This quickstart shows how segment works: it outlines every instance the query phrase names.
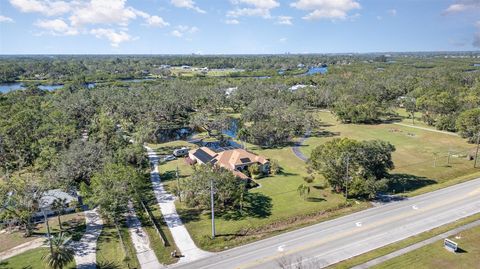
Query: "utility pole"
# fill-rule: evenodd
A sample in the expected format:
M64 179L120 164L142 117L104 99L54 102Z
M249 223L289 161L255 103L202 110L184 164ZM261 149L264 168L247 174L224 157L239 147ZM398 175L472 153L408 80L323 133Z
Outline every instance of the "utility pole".
M350 158L347 154L346 163L346 172L345 189L346 189L345 191L345 195L347 202L348 200L348 189L349 173L349 158Z
M211 181L210 187L211 205L211 213L212 235L212 239L215 239L215 223L214 206L214 193L213 182L213 178Z
M44 208L42 208L42 212L44 216L44 220L46 224L47 230L47 234L49 243L50 251L51 255L53 255L53 249L51 240L51 236L49 224L47 216L45 212Z
M176 171L177 187L178 190L179 202L183 202L181 200L181 191L179 177L179 171L178 166L177 164Z
M477 165L478 155L480 143L480 130L479 133L477 135L477 144L475 156L474 167L475 169Z

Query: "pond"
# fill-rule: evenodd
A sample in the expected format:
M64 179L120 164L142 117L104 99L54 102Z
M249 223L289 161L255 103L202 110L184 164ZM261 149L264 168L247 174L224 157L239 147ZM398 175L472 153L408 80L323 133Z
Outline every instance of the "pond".
M2 93L6 93L10 91L22 89L24 88L23 85L23 83L15 82L13 83L0 83L0 92Z
M306 74L307 75L324 74L326 74L328 71L328 67L326 66L320 66L318 67L310 67Z
M230 125L228 129L222 131L223 134L228 136L232 138L236 138L237 137L238 127L239 122L238 119L231 119Z

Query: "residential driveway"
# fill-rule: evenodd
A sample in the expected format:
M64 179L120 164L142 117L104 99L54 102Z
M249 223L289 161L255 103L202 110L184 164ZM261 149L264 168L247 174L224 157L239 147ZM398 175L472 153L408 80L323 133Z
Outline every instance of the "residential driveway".
M136 254L142 269L154 269L163 267L158 260L153 250L150 246L150 243L148 235L141 226L141 223L138 218L135 212L132 202L129 202L128 206L129 210L127 221L127 223L132 241L136 251Z
M101 232L103 226L103 222L97 209L85 211L86 223L86 231L80 241L72 243L72 247L75 252L75 259L77 268L82 269L96 269L96 252L97 240Z
M194 261L211 255L211 253L201 250L196 246L176 211L175 204L175 197L171 194L165 191L163 184L161 182L158 167L158 155L150 148L146 146L149 158L154 168L151 174L151 180L153 189L164 219L168 226L178 250L181 252L182 256L180 259L179 263Z
M307 163L308 157L303 154L300 150L300 148L305 141L310 135L311 131L307 131L303 137L298 140L292 148L292 150L297 157Z

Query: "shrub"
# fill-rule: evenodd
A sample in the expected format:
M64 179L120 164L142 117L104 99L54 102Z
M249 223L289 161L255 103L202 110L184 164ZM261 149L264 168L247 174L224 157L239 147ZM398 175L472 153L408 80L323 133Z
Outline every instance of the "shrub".
M271 160L270 163L270 172L272 175L276 175L280 173L281 169L281 168L277 160Z

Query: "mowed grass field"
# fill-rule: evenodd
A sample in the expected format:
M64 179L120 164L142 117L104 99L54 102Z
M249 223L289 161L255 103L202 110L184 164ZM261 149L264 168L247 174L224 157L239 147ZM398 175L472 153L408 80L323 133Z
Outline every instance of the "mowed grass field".
M456 253L452 253L446 250L443 246L443 240L441 240L385 262L371 268L396 268L400 269L407 268L414 268L418 269L423 268L476 268L480 268L480 226L467 230L455 236L450 237L450 239L458 243L461 250Z
M346 137L358 140L369 140L378 139L387 141L395 145L396 150L393 154L393 159L395 167L391 174L407 174L427 180L432 180L438 183L442 183L458 177L480 172L480 169L473 169L473 162L466 159L467 153L475 148L475 145L469 144L461 137L394 124L361 125L355 124L339 124L331 112L317 112L318 118L322 124L319 134L315 137L311 137L306 140L300 150L309 157L313 149L329 140L340 137ZM408 120L404 120L401 124L412 124ZM449 164L447 163L449 152L451 156ZM417 126L428 127L420 124Z
M294 228L306 225L339 215L369 207L369 203L357 202L351 202L349 206L345 206L345 198L339 194L332 193L329 188L325 188L323 179L317 178L311 185L311 191L306 199L300 197L297 191L298 186L304 182L303 177L307 175L305 164L294 155L290 147L278 149L261 149L252 145L247 145L249 150L268 158L277 160L282 168L281 174L256 180L261 187L249 190L253 202L245 209L247 213L243 216L239 216L233 212L228 212L216 218L217 238L211 241L211 220L208 211L201 212L193 208L187 208L184 204L177 201L177 211L181 216L194 240L201 248L213 251L218 251ZM178 165L181 180L191 175L193 171L192 167L185 163L185 159L181 158L176 160L165 163L160 166L160 171L163 181L167 187L177 184L175 177L175 171ZM163 150L185 145L191 148L195 145L177 141L153 146L160 153L170 153Z
M5 269L42 269L49 268L42 259L49 251L49 247L41 247L35 249L29 250L21 254L15 256L11 258L0 262L0 268ZM70 263L63 269L72 269L76 268L75 260Z

